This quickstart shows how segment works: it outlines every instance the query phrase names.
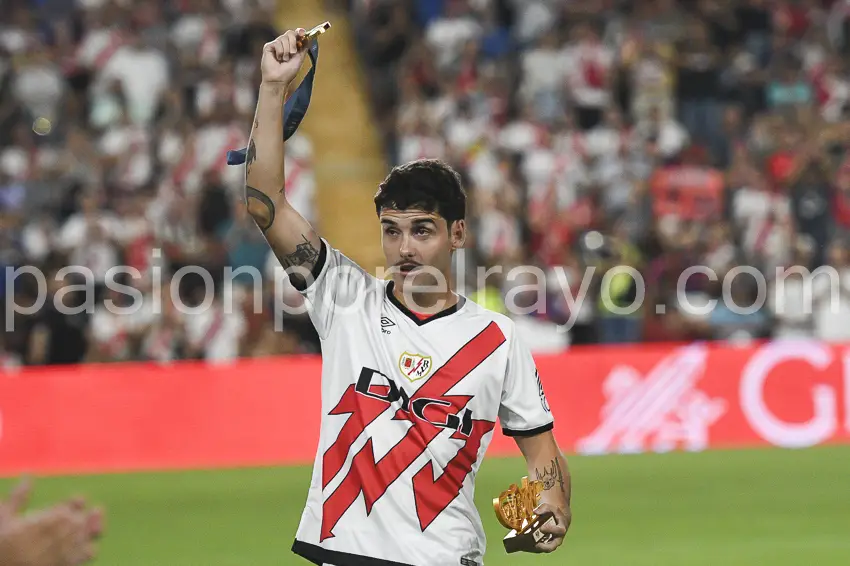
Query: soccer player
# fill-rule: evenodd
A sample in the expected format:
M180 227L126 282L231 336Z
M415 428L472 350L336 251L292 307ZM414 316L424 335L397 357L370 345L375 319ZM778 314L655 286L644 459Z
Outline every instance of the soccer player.
M292 550L313 563L341 566L481 566L485 550L485 534L473 500L474 480L498 419L504 433L514 437L526 460L530 479L541 479L545 487L538 512L553 512L556 520L544 528L545 537L527 552L551 552L561 545L570 523L570 478L566 462L553 436L553 419L530 351L518 341L511 319L481 307L450 290L451 254L464 245L466 197L456 172L436 160L417 161L392 169L375 196L386 263L393 268L391 281L371 276L321 238L285 198L285 182L282 102L305 57L304 29L290 30L265 46L261 62L262 82L246 158L246 206L296 288L305 296L309 314L321 339L323 356L321 432L307 502Z

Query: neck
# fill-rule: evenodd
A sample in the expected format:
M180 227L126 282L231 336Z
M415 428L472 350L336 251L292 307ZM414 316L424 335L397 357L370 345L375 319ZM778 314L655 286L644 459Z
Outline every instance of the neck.
M405 296L402 285L394 283L392 292L396 299L403 305L411 311L420 314L436 314L457 304L459 299L458 296L451 288L444 292L412 292L408 294L410 301Z

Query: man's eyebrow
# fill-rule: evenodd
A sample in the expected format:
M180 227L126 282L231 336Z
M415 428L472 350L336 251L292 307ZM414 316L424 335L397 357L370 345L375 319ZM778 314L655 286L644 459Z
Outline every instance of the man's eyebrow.
M426 217L422 218L413 219L410 223L414 226L431 225L436 227L436 223L434 219ZM388 218L382 218L380 221L381 224L392 226L397 226L398 224L396 221Z

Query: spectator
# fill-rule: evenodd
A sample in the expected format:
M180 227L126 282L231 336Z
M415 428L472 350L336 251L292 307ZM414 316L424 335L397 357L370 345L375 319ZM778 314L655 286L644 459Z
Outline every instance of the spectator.
M832 268L832 276L827 277L821 276L813 280L814 306L814 338L830 342L846 342L850 337L850 330L846 324L847 318L850 313L850 262L846 243L837 239L830 246L826 255L827 266Z
M564 66L567 71L566 77L570 98L575 109L577 127L582 130L590 130L602 121L604 112L612 102L611 97L612 68L614 61L614 55L610 49L602 43L599 33L591 24L579 24L574 29L571 41L564 53Z
M15 62L16 70L12 86L12 90L18 104L22 105L27 114L33 120L38 117L43 117L54 121L58 115L61 101L67 87L56 63L55 58L47 46L33 45L18 57Z
M830 205L832 201L829 165L821 153L822 148L814 141L794 162L794 168L789 177L791 205L798 231L812 239L816 250L814 260L815 267L824 262L824 254L822 250L826 248L832 233L832 219Z
M48 364L141 359L166 362L183 357L231 359L240 354L241 316L222 316L222 335L236 343L235 349L213 339L199 343L215 327L217 308L210 312L211 320L185 319L170 298L170 277L182 266L202 266L210 272L218 289L224 289L223 268L228 262L228 243L234 264L264 266L267 248L257 258L244 253L262 234L244 234L231 228L231 204L241 188L243 169L224 165L224 151L243 145L254 104L256 62L263 44L275 36L267 2L251 2L248 10L238 1L195 0L175 5L157 0L136 7L113 2L68 4L48 16L26 7L15 7L0 33L0 123L6 126L0 137L0 261L11 267L34 266L46 273L49 285L44 307L31 314L17 313L3 341L7 353L28 363ZM287 188L293 202L315 221L312 200L315 190L309 141L300 136L292 141ZM120 264L130 269L123 281L136 295L106 289L109 269ZM9 292L22 305L34 303L39 290L23 276ZM88 268L94 276L83 285L71 273L58 281L51 279L65 266ZM196 284L189 275L179 287L181 300L195 299ZM271 301L260 313L265 326L272 327ZM108 306L132 306L125 315Z
M643 139L655 144L659 154L664 160L669 160L677 156L687 146L689 139L688 131L672 116L665 117L659 107L655 106L649 109L647 117L637 123L637 129Z
M138 342L146 333L148 324L153 313L153 309L145 309L142 317L133 307L129 296L111 289L101 293L104 299L95 309L91 318L90 331L87 340L89 351L86 357L87 362L129 361L137 358Z
M563 59L557 35L554 30L550 30L541 37L536 46L525 50L521 57L523 79L520 93L527 103L532 103L535 110L535 118L551 121L556 119L562 114L565 102L563 94L563 84L565 80L567 64Z
M517 334L523 342L528 344L535 343L537 352L560 352L568 345L568 332L559 325L566 322L561 313L553 312L552 296L547 292L547 286L544 279L532 272L523 272L511 282L510 277L506 282L509 287L506 296L506 304L516 327Z
M47 299L44 305L35 316L28 339L26 363L30 365L58 365L75 364L84 361L88 347L88 330L90 322L87 312L88 304L93 298L93 288L80 278L71 276L59 277L59 268L54 268L47 272Z
M95 109L99 103L106 104L110 98L115 105L116 95L120 97L131 123L145 126L150 124L158 110L169 80L168 62L164 54L152 44L152 40L138 29L130 29L125 34L126 38L123 46L117 49L104 66L93 86L95 94Z
M744 277L738 276L731 282L729 295L722 298L712 311L707 321L711 338L739 342L746 342L763 337L768 329L769 321L765 312L758 303L757 291Z
M822 289L818 288L819 295L815 297L812 282L805 280L805 271L796 269L781 270L789 276L785 277L777 276L776 280L771 282L770 289L769 303L774 319L774 326L773 337L784 339L804 339L812 336L814 331L813 305L816 309L824 298L820 295ZM810 265L813 256L814 248L810 240L801 237L796 244L793 259L794 265L804 267Z
M694 138L701 143L711 145L719 135L719 126L721 119L720 103L721 91L720 79L721 53L716 45L712 43L708 28L702 21L691 21L687 27L686 39L681 41L677 49L678 56L677 65L677 91L676 95L679 106L679 118Z
M850 46L847 2L809 3L756 0L649 0L638 2L523 0L392 1L351 2L376 115L390 164L422 157L443 157L459 170L469 190L471 239L463 259L470 273L480 266L539 265L546 277L531 283L546 299L516 319L533 344L549 351L591 342L814 336L839 341L844 299L819 294L812 317L799 312L806 281L777 281L776 268L828 266L843 274L850 223L850 74L842 58ZM5 351L27 363L77 362L71 344L99 359L212 359L319 351L319 342L304 314L278 313L283 303L297 311L302 299L292 288L274 283L274 260L258 231L244 224L240 209L243 169L224 165L226 150L244 146L255 103L257 53L274 34L269 2L193 0L176 4L156 0L131 8L115 2L82 2L45 14L21 6L12 9L0 33L0 259L4 266L38 265L53 273L72 262L92 269L97 299L80 317L46 309L39 315L16 314L14 331L4 336ZM217 300L207 314L184 317L176 305L164 300L161 314L140 313L119 324L103 313L106 269L120 263L139 270L129 283L149 303L181 267L203 265L213 277ZM720 277L741 264L755 267L765 275L772 303L745 316L726 305L701 318L681 302L678 277L691 266L709 267ZM291 203L317 227L326 221L315 207L314 146L300 133L288 141L286 193ZM630 316L617 316L603 301L601 267L634 266L646 282L646 306ZM683 283L684 296L694 307L722 297L722 285L699 273ZM624 306L639 295L627 277L615 277L605 296ZM232 288L223 278L224 267L255 267L264 277L258 290L247 273ZM502 305L513 288L492 284L474 295L487 304ZM133 343L110 354L106 345L126 327L137 328ZM18 302L33 301L37 293L22 278L9 290ZM745 282L733 285L732 296L744 307L758 298ZM197 305L201 283L185 277L180 298ZM573 304L557 291L564 285L585 300ZM223 307L232 296L233 315ZM225 339L220 351L208 344ZM574 314L572 328L560 328Z
M641 301L645 293L642 283L636 280L632 273L638 272L642 266L640 252L620 233L616 233L605 245L603 252L605 256L600 270L610 275L607 281L603 279L599 299L599 322L600 342L609 344L614 343L632 343L640 341L642 322Z
M425 33L425 37L433 52L437 54L437 66L442 69L446 69L456 62L459 57L464 46L470 41L480 39L483 30L480 22L474 17L467 0L446 0L445 5L445 11L442 16L430 21Z
M666 120L674 115L674 70L672 66L674 53L672 45L661 40L652 38L634 31L623 42L620 55L620 63L625 74L623 78L627 95L625 105L638 124L652 111L657 111L658 120Z
M246 347L244 340L246 333L244 315L241 309L232 307L242 301L234 301L232 297L224 297L217 293L210 295L206 286L199 285L188 290L186 295L190 300L185 304L188 310L183 316L186 336L186 357L217 363L232 362L244 352ZM208 304L204 304L205 298L213 300ZM232 288L226 292L232 293Z
M779 63L773 80L768 84L767 93L768 106L775 109L780 109L784 107L803 106L813 102L813 94L811 86L804 77L798 63L794 61L787 60Z

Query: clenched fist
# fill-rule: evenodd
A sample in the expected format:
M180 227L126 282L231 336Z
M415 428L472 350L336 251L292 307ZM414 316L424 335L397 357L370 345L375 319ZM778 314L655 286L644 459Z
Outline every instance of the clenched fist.
M274 83L288 86L296 76L304 60L309 42L305 39L306 31L302 27L295 30L289 30L274 40L264 45L261 65L262 79L263 83Z

